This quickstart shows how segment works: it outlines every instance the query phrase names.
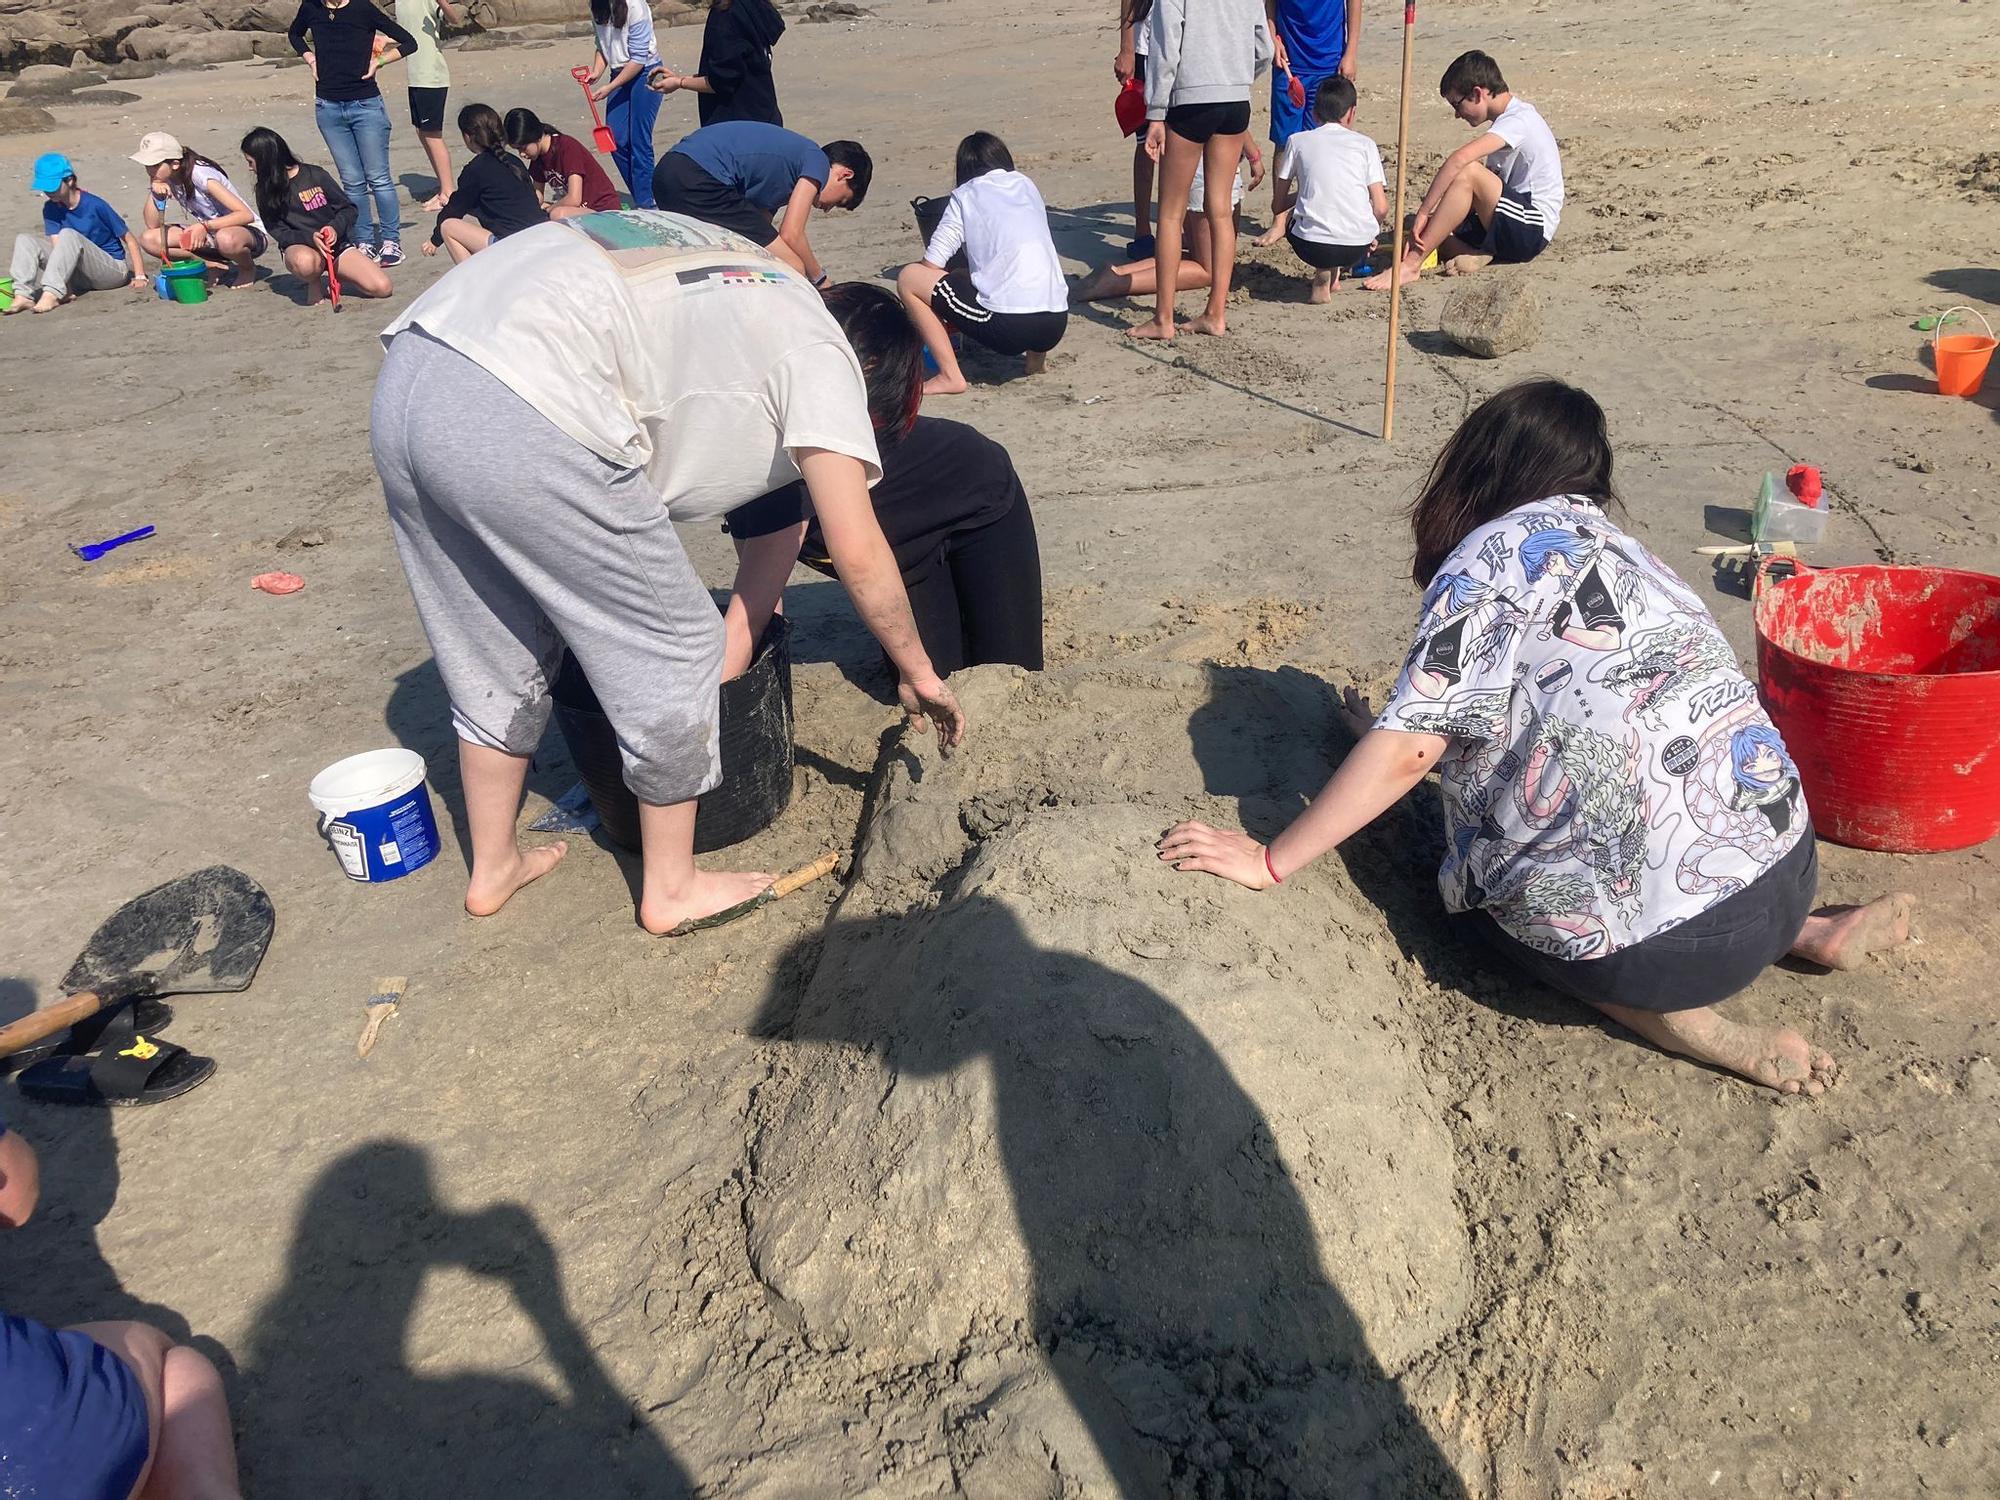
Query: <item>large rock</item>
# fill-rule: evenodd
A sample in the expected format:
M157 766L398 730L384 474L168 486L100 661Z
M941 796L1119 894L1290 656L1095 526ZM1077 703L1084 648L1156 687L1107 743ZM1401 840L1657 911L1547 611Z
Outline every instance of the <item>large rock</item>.
M24 70L19 80L7 90L7 97L21 99L63 99L78 90L103 83L107 79L101 73L40 66Z
M47 64L35 64L20 69L15 82L19 85L26 85L48 83L59 83L70 80L75 76L69 67Z
M0 14L0 68L10 71L37 64L64 65L79 50L91 50L89 36L82 28L46 9L31 9L9 14Z
M1531 283L1522 276L1485 272L1458 286L1447 300L1440 322L1440 331L1455 344L1478 357L1495 358L1530 347L1540 333L1540 303Z
M110 88L93 88L74 93L56 102L68 106L86 105L93 106L122 106L140 102L140 96L129 92Z
M54 117L45 109L30 103L0 103L0 136L32 133L53 130L56 123Z

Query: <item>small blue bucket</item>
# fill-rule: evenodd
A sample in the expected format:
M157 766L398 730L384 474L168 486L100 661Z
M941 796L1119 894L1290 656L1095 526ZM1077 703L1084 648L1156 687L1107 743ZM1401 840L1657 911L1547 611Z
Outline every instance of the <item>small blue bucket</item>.
M425 866L438 854L439 840L432 803L425 782L425 761L413 751L398 748L367 752L341 760L318 774L309 787L309 798L320 815L320 829L350 880L372 883L393 880Z

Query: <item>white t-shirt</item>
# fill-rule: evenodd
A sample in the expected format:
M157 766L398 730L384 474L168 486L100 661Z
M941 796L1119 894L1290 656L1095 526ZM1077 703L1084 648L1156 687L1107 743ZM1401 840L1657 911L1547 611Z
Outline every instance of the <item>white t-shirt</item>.
M656 50L654 26L647 0L626 0L627 12L626 24L622 27L605 24L594 27L596 45L611 71L615 72L630 60L648 66L659 61Z
M1363 246L1375 241L1379 227L1368 189L1385 181L1380 151L1373 139L1333 122L1293 134L1281 151L1275 171L1295 184L1297 199L1291 218L1291 231L1308 242L1344 246Z
M256 208L254 195L239 192L225 174L217 168L197 162L190 173L192 192L185 196L177 192L173 195L184 211L194 220L207 221L219 218L232 211L213 195L212 186L219 184L233 195L251 213L251 226L261 233L268 234Z
M942 268L962 246L966 251L972 281L984 305L993 312L1016 314L1067 311L1067 286L1049 228L1046 204L1030 179L1020 172L995 169L955 188L926 250L925 261Z
M1500 177L1504 187L1530 194L1534 208L1540 210L1548 241L1554 239L1565 196L1558 144L1539 110L1516 95L1488 130L1508 144L1487 156L1484 163Z
M1194 176L1191 182L1188 203L1189 211L1197 213L1205 213L1206 188L1205 177L1205 163L1198 158ZM1231 200L1232 207L1240 207L1244 196L1243 161L1239 158L1238 168L1233 180Z
M535 226L508 237L445 274L384 331L384 342L415 326L479 364L575 441L616 466L643 469L676 522L708 519L801 477L793 456L802 448L825 448L862 459L872 486L881 474L861 369L839 326L802 274L735 234L689 218L657 211L602 212Z

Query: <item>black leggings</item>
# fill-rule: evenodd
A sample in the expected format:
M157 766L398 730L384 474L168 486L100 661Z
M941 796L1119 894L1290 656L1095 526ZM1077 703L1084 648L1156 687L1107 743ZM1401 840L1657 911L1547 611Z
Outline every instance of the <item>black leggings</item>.
M915 621L926 650L940 676L972 665L1009 664L1040 672L1044 663L1042 582L1037 537L1029 504L1023 495L1002 517L980 528L947 536L930 566L905 581Z

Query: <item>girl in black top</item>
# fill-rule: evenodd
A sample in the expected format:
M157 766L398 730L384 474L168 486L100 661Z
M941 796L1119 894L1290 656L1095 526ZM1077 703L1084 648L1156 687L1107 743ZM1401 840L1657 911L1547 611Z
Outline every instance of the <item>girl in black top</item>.
M471 157L458 176L454 192L441 211L430 239L422 248L425 256L433 256L443 244L456 265L499 239L546 221L547 217L527 167L508 150L502 119L492 107L476 102L459 111L458 124ZM468 216L478 219L476 224L467 222Z
M870 494L879 524L897 560L921 639L940 674L979 664L1004 663L1039 671L1043 666L1043 605L1038 542L1029 503L1006 448L965 424L917 415L923 387L923 343L894 294L870 284L848 283L829 288L824 298L862 366L884 474ZM734 593L725 617L724 679L744 671L796 560L830 572L817 522L807 520L804 484L793 484L730 512L724 525L738 543L739 564Z
M377 69L418 49L415 37L367 0L302 0L287 39L308 64L315 78L315 117L347 196L360 206L356 244L388 267L401 262L400 215L389 160L390 120L375 80ZM379 33L392 43L378 55L374 44Z
M286 266L303 284L305 305L315 305L323 296L326 255L321 248L321 236L331 231L330 250L343 291L369 297L387 297L393 292L389 277L379 264L351 240L359 210L326 170L299 162L281 136L266 127L256 127L243 138L240 148L253 176L258 213L282 251Z
M699 126L746 120L782 126L783 120L775 92L771 52L786 26L770 0L710 0L697 73L683 76L661 67L647 79L650 87L665 94L684 89L697 94Z

